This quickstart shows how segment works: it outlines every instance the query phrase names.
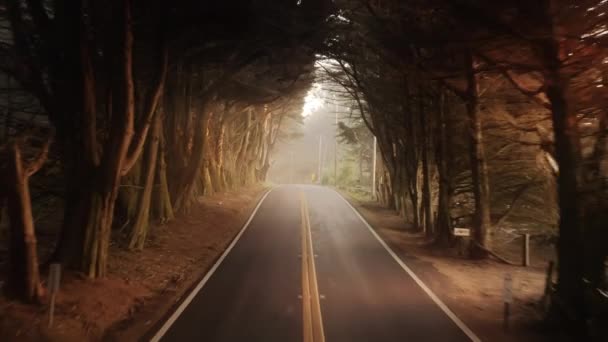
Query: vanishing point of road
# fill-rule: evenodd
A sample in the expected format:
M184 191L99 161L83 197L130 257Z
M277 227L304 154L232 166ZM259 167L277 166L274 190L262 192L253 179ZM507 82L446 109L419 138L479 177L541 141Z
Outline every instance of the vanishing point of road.
M475 334L420 281L412 271L393 253L349 203L334 190L318 186L300 185L287 185L274 188L262 198L248 221L223 255L194 290L154 334L151 341L203 341L318 342L451 341L479 341Z

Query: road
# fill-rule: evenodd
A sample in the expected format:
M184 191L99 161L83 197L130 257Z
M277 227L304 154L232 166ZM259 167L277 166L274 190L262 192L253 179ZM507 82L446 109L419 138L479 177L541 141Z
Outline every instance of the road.
M261 201L243 230L219 261L192 293L164 324L151 340L156 341L277 341L281 342L302 341L306 342L405 341L475 341L479 340L390 250L346 201L333 190L316 186L290 185L274 188Z

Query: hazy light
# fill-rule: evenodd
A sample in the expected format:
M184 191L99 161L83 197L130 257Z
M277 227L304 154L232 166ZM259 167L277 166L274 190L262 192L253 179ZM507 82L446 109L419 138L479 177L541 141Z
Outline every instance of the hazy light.
M324 101L322 97L320 97L321 88L319 84L315 84L308 92L305 100L302 112L302 116L307 117L312 114L314 114L318 110L324 105Z

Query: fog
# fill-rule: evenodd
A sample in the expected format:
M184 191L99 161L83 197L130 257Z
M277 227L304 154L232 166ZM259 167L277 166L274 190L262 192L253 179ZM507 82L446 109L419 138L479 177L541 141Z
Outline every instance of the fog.
M280 139L275 147L274 156L269 173L269 181L280 184L292 183L301 184L318 183L319 163L319 150L321 150L321 160L322 174L326 177L333 176L335 168L336 144L340 145L337 140L336 112L340 118L343 107L331 103L321 98L317 91L313 88L312 92L317 92L316 97L315 95L307 97L302 115L304 120L300 123L294 123L293 129L296 134L292 137L287 137ZM338 146L338 159L340 155ZM319 147L321 140L321 149Z

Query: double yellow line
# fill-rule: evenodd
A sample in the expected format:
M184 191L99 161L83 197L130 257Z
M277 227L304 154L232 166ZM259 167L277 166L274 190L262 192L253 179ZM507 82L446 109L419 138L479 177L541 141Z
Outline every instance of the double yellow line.
M301 215L302 223L301 227L302 245L302 287L303 317L303 332L304 342L324 342L325 338L323 328L317 279L314 259L314 255L307 200L305 195L302 191L300 194L301 202Z

